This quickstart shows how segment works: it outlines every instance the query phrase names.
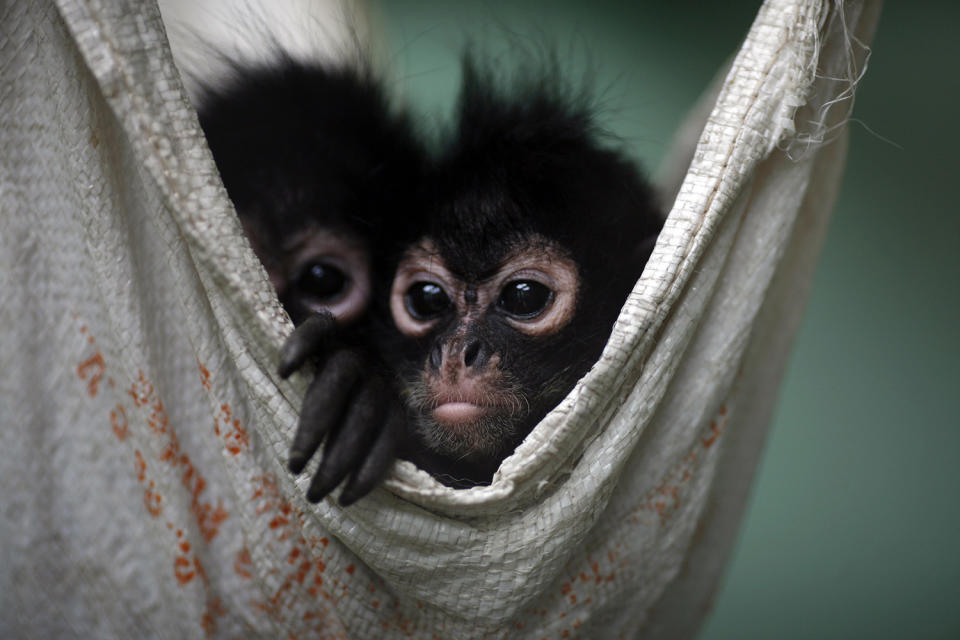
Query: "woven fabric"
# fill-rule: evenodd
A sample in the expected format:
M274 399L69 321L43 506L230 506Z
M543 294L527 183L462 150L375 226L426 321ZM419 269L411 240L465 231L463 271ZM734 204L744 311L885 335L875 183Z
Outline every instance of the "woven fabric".
M0 520L0 637L542 638L682 637L693 633L710 600L737 528L844 161L843 123L879 5L803 0L767 0L714 97L694 149L675 156L692 158L650 263L624 308L601 360L503 465L490 486L455 492L407 463L397 463L385 486L345 511L329 500L315 507L304 501L307 477L293 478L283 466L306 379L282 382L274 374L279 344L291 328L232 211L174 65L156 6L137 0L0 1L0 354L0 476L4 485Z

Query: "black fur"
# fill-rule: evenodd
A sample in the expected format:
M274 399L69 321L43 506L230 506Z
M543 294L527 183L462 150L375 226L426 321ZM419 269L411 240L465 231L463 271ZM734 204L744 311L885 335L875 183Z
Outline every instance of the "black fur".
M368 241L375 276L389 272L388 261L409 238L409 230L418 227L419 208L413 205L412 195L421 175L426 156L407 116L392 109L382 87L369 70L353 67L335 68L299 62L278 52L276 62L250 67L235 63L233 75L222 88L207 88L201 100L199 119L228 193L241 219L256 232L255 244L265 248L259 255L266 262L271 260L271 248L282 246L290 237L314 223ZM309 315L291 293L280 299L297 325Z
M600 286L599 274L615 277L604 290L612 294L594 302L619 309L644 266L652 246L642 243L659 233L661 217L653 208L653 194L634 164L621 153L601 146L588 97L570 92L552 72L516 80L504 87L490 70L480 69L469 57L463 64L463 85L454 137L427 183L431 190L428 235L436 240L447 263L469 279L483 279L485 270L497 264L517 239L539 234L566 246L582 269L585 281Z
M424 235L430 238L446 264L463 282L480 283L499 268L508 252L540 236L560 244L578 266L581 288L573 321L555 335L533 338L518 332L492 310L467 328L469 337L500 357L500 368L509 376L508 390L524 399L526 409L508 419L500 417L483 426L498 440L495 450L446 452L443 448L444 428L434 426L425 411L414 411L420 439L408 443L404 454L454 487L488 482L500 463L597 361L626 297L641 274L662 223L651 192L635 165L621 154L602 145L585 97L572 94L551 74L530 75L507 86L469 60L464 63L463 86L455 129L446 149L424 183L429 217ZM418 381L438 343L450 339L455 319L438 325L427 337L411 341L388 329L380 351L400 374L407 394L417 395Z

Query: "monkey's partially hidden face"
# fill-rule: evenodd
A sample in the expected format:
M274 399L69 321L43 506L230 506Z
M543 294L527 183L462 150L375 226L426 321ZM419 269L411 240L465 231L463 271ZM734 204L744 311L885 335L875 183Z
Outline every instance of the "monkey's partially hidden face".
M328 67L319 63L299 62L284 54L281 43L275 42L266 63L231 62L232 75L224 83L209 87L200 102L199 118L225 186L253 249L264 265L281 303L298 327L281 352L279 374L286 378L310 359L316 359L316 375L306 395L289 459L289 469L298 474L322 444L324 453L306 496L316 502L345 480L339 498L342 504L354 502L377 485L395 458L397 441L406 433L406 414L376 354L369 349L366 334L372 300L386 295L397 253L413 241L422 228L415 203L426 153L408 118L389 104L386 91L370 69L361 66Z
M416 226L417 212L411 207L425 153L407 117L390 106L386 92L370 69L299 62L283 54L277 43L277 61L250 66L238 61L232 64L232 74L221 85L207 87L199 104L199 119L227 191L256 254L263 263L282 304L298 326L313 313L329 311L343 327L356 324L367 312L379 272L390 272L390 267L378 264L410 226Z
M625 299L641 273L662 223L648 188L633 163L598 143L589 108L541 75L505 92L468 61L453 140L426 179L424 201L429 219L425 235L400 259L388 304L398 338L381 351L401 379L404 398L413 419L416 442L403 454L448 484L464 487L489 482L500 463L567 393L599 357Z

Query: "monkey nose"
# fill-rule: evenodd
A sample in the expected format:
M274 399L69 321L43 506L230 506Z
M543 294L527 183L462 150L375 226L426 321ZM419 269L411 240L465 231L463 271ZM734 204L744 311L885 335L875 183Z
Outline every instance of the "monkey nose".
M458 369L479 371L485 367L493 354L492 348L483 340L475 338L459 343L455 341L438 341L430 348L428 362L431 369L438 372L442 369L447 368L451 371Z
M481 339L472 339L464 346L463 353L463 365L468 368L482 369L489 358L490 350Z

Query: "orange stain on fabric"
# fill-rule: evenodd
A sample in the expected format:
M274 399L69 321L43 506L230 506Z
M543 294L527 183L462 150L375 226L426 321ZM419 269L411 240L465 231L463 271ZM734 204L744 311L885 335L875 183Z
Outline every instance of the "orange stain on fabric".
M710 425L710 429L711 433L706 437L703 438L702 441L704 448L710 448L718 438L721 432L717 425L716 421L712 421Z
M197 364L201 375L201 384L206 391L210 391L212 388L212 378L211 373L207 367L203 363L198 360Z
M245 579L251 579L253 576L252 571L253 567L251 554L247 547L244 547L237 552L234 562L234 570L236 574Z
M217 629L216 619L227 616L227 611L219 597L208 601L204 612L201 618L201 625L204 631L205 636L210 637L214 635Z
M196 577L196 573L189 559L179 555L178 557L174 558L174 575L178 583L182 586L190 582Z
M97 351L77 366L77 374L79 378L87 383L87 390L88 394L91 398L97 396L99 389L99 385L105 374L106 366L104 358L101 352Z
M133 400L136 407L141 408L148 404L153 394L153 385L147 380L143 370L139 370L137 379L130 386L128 393Z
M159 516L162 512L162 496L158 494L154 491L154 484L151 480L148 487L144 491L144 503L147 510L150 515L155 518Z
M129 433L129 423L125 409L122 404L117 404L115 408L110 413L110 422L112 431L118 440L122 442L126 439Z

